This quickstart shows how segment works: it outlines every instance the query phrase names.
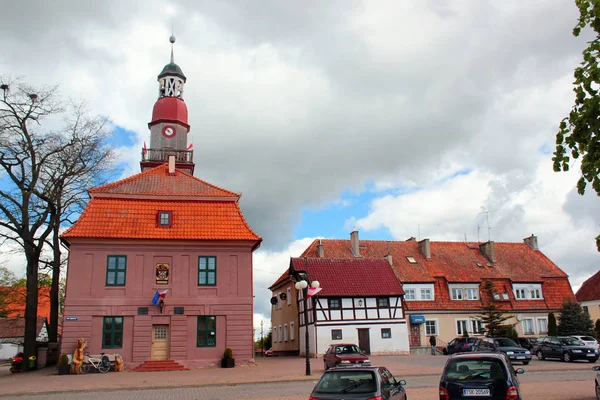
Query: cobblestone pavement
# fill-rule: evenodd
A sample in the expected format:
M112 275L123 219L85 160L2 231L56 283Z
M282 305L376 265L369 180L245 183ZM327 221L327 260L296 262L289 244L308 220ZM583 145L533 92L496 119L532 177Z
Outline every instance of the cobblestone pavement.
M220 399L237 400L241 399L286 400L306 400L309 394L316 383L317 379L310 380L264 383L230 384L224 385L210 385L195 387L179 387L152 389L107 390L99 388L95 391L81 392L65 392L45 394L33 394L1 397L2 400L21 400L25 399L40 400L120 400L124 399L133 400L165 400L170 399L193 400L215 400ZM545 400L558 398L576 400L590 400L594 398L593 380L596 373L590 369L586 371L580 370L558 371L541 371L520 375L521 385L525 400ZM437 399L437 388L439 380L439 375L433 375L413 376L407 379L407 393L410 400L421 399Z

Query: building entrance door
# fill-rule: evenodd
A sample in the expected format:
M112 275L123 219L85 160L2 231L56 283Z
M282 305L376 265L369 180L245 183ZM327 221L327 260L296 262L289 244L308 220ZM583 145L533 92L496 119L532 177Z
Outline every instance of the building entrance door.
M169 338L168 337L169 329L169 325L153 325L152 334L151 360L168 360L169 347L168 342Z
M358 330L358 345L360 349L368 354L370 354L370 342L369 329L361 328L359 329Z
M410 347L421 347L421 324L411 324L410 327Z

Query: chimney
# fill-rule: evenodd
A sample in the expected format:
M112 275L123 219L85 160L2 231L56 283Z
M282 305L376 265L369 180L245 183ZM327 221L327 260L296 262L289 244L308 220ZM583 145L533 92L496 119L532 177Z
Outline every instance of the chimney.
M481 243L479 246L481 252L487 257L490 262L495 263L496 261L496 257L494 243L493 241L487 241L489 242Z
M427 260L430 260L431 258L430 242L428 238L418 241L418 245L419 249L423 255Z
M393 266L393 261L392 256L389 252L385 257L390 265L391 266Z
M523 239L524 243L529 246L532 250L539 250L537 236L536 236L532 234L531 236Z
M354 257L360 257L359 244L358 231L352 231L350 235L350 237L351 251Z
M169 155L168 160L168 170L169 174L174 174L175 172L175 156L173 155Z
M317 247L317 257L320 258L324 258L324 246L319 238L319 243Z

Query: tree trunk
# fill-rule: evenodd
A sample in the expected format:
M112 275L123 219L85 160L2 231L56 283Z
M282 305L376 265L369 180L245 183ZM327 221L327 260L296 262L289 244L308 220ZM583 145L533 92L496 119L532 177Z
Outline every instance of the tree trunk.
M49 333L48 331L49 338L49 342L58 342L58 329L59 307L59 286L60 278L61 256L59 237L59 224L55 224L53 232L53 252L52 281L50 293L50 310Z
M27 259L27 293L26 298L25 321L24 356L22 367L23 372L29 370L29 357L33 356L37 357L37 347L36 343L37 333L37 319L38 297L38 254L34 251L30 249L26 249Z

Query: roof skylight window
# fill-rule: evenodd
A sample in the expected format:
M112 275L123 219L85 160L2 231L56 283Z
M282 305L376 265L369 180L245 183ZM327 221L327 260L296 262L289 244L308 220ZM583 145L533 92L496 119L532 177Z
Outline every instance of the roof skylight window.
M412 264L416 264L417 262L417 261L414 257L410 256L406 256L407 261Z

